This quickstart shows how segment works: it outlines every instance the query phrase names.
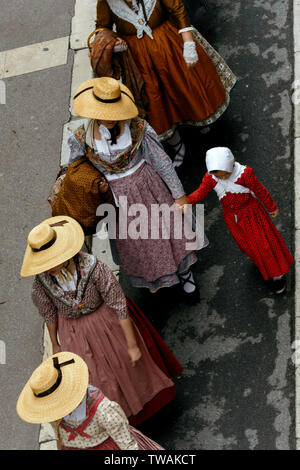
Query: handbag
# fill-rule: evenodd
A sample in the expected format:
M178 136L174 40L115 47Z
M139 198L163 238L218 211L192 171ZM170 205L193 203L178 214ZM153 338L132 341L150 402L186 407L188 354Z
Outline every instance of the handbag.
M67 215L77 220L82 227L86 235L91 234L96 232L97 225L104 216L101 217L96 215L97 208L102 204L110 204L115 206L113 194L109 186L106 192L102 192L101 185L104 183L108 184L105 178L100 171L93 167L85 156L79 159L68 166L67 170L64 174L59 176L54 185L48 200L51 207L53 217L59 215Z

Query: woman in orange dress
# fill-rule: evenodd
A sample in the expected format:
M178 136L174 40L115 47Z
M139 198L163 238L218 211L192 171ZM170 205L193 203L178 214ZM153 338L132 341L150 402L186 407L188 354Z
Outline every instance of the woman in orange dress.
M173 147L176 154L173 166L178 166L182 164L185 153L185 149L177 129L178 124L187 124L199 126L207 126L213 123L224 113L229 103L229 92L236 82L236 78L225 62L190 23L190 19L181 0L98 0L96 27L106 31L116 27L115 45L128 47L145 83L145 91L148 99L147 120L162 140L167 140Z

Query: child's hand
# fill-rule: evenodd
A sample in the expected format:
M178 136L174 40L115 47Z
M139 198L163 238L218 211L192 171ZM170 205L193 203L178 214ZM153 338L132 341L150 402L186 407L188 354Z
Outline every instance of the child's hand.
M272 218L276 218L278 216L279 212L278 207L275 211L270 213L270 214Z

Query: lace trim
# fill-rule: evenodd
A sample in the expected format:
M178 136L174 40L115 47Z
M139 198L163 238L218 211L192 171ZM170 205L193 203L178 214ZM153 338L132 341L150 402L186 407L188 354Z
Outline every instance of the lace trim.
M118 17L134 25L137 30L137 36L140 40L145 32L153 40L152 29L147 25L146 25L142 7L139 3L139 8L137 12L135 12L122 0L106 0L112 12ZM145 9L148 21L154 9L156 4L156 0L144 0Z

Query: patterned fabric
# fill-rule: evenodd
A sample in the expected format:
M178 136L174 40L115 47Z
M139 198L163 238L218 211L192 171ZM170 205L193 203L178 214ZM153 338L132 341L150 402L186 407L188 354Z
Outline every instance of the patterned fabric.
M78 253L79 261L77 265L77 271L79 278L76 291L72 292L63 290L51 275L44 273L35 277L32 289L32 298L40 313L47 323L55 323L58 315L66 319L71 318L78 318L84 315L94 312L100 306L105 303L113 309L119 319L123 318L127 318L128 314L126 304L126 300L120 285L111 271L105 264L98 260L92 255L84 253Z
M255 263L265 280L286 274L290 270L290 266L294 261L280 234L271 220L263 206L263 204L269 213L274 212L277 208L277 206L265 187L260 183L253 171L251 167L246 167L241 176L236 180L236 184L250 189L254 196L250 193L234 193L228 192L221 200L225 222L231 234L241 250ZM218 183L209 173L206 173L199 188L188 197L192 204L201 201L215 188Z
M138 164L143 158L155 170L168 187L174 200L183 196L185 192L176 172L173 167L171 159L167 155L158 139L157 135L150 125L146 123L141 144L133 158L131 158L123 169L125 172ZM85 135L80 127L74 134L69 137L68 144L70 147L70 155L69 164L81 158L86 155L85 144ZM111 170L114 166L115 155L103 155L98 159L96 151L87 146L90 152L93 152L95 158L91 161L95 167L105 175L115 173ZM104 158L106 163L106 169L103 164ZM107 169L107 165L111 167L110 171Z
M166 13L171 19L177 29L181 29L190 26L191 22L186 10L181 0L144 0L146 4L147 25L152 31L163 23L166 19ZM107 0L98 0L97 5L97 11L96 28L105 28L112 29L113 24L116 24L118 34L134 35L136 38L140 31L137 31L136 18L137 18L133 8L127 7L132 12L125 13L126 17L124 15L124 1L121 10L118 11L113 5L116 5L115 0L109 0L109 7ZM141 40L146 36L152 40L151 36L145 33L142 37L137 38ZM143 15L139 18L141 22L145 20ZM129 14L133 20L134 21L130 21ZM112 11L111 5L114 9ZM143 26L144 22L140 24Z
M87 418L80 425L75 427L71 425L63 420L60 425L59 430L62 443L63 446L79 448L86 448L93 447L100 444L110 437L111 437L121 450L138 450L138 444L131 434L128 421L121 407L115 402L111 401L98 390L92 395L87 403Z

